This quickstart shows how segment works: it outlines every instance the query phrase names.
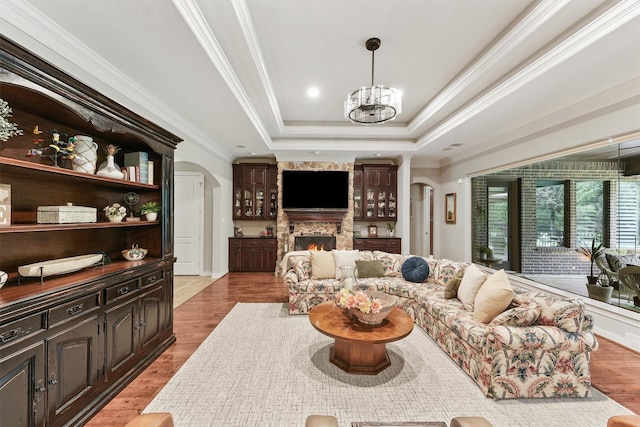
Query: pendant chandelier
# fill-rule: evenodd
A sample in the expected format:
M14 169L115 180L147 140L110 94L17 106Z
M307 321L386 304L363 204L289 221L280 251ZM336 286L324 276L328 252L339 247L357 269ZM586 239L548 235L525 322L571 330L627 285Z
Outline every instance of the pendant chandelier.
M365 45L368 50L372 52L372 60L371 87L364 86L349 94L345 102L344 111L344 116L353 122L358 123L367 124L382 123L395 118L397 114L401 113L401 96L395 89L380 85L374 85L374 59L375 51L380 47L381 41L377 38L371 38L366 41Z

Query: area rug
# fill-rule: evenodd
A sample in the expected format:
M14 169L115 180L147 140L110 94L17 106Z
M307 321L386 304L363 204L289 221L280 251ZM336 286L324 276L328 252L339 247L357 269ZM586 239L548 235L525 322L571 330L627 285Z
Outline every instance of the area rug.
M605 426L609 417L616 414L632 414L629 410L594 389L592 398L584 399L523 399L498 401L485 397L473 381L418 327L405 339L387 345L392 365L376 376L354 375L347 374L329 362L329 350L333 340L315 330L304 315L289 316L286 304L258 304L238 303L146 408L144 412L168 411L172 412L177 426L303 426L309 414L335 415L341 426L349 426L355 421L401 422L416 421L443 421L448 424L454 416L484 416L496 426L595 427Z

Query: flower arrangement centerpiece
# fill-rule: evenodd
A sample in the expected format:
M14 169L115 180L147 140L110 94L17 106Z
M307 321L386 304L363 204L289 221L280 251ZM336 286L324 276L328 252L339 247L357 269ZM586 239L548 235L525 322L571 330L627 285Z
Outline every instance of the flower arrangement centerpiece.
M118 203L114 203L113 205L107 206L103 209L108 220L112 222L120 222L126 215L126 208Z
M0 141L6 142L9 138L13 136L22 135L23 131L17 128L17 123L12 123L7 119L12 116L12 110L9 106L7 102L0 98Z
M30 149L26 156L31 157L35 156L48 157L53 161L55 167L59 167L59 161L62 165L67 159L71 160L77 157L84 160L84 158L75 152L75 145L76 137L73 136L69 137L67 133L62 133L54 129L50 132L50 138L45 138L40 136L46 132L39 130L37 124L33 130L33 134L39 136L32 141L38 147Z
M344 308L360 322L371 325L376 325L381 323L395 306L396 298L381 292L371 292L368 294L361 290L354 292L350 290L343 288L336 295L335 302L337 306Z

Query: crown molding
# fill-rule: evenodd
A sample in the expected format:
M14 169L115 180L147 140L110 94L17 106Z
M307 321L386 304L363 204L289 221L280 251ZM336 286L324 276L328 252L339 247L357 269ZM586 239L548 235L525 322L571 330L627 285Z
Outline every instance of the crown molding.
M172 0L174 5L212 63L218 71L225 82L247 115L265 144L271 149L271 139L269 134L248 96L244 88L225 54L223 50L194 0ZM247 22L241 22L240 25L247 25Z
M417 140L420 147L424 147L515 91L582 50L624 24L640 15L640 2L610 2L606 6L593 12L571 29L551 42L535 55L525 61L485 91Z
M492 45L474 62L469 64L463 72L457 76L422 109L411 121L408 126L409 133L414 132L441 109L449 103L465 89L516 49L542 25L554 16L557 12L568 4L570 0L546 0L534 4L522 14L511 27L503 32Z
M113 92L117 93L118 102L136 106L132 110L144 110L158 118L164 126L176 129L177 133L189 136L182 138L199 145L216 156L226 161L230 161L232 157L229 153L208 142L211 138L123 73L64 29L43 14L28 2L14 2L0 0L0 15L8 24L13 26L30 39L38 44L37 54L85 83L114 99ZM49 50L47 54L43 54L45 48ZM23 45L22 40L14 40ZM124 98L129 102L121 102Z

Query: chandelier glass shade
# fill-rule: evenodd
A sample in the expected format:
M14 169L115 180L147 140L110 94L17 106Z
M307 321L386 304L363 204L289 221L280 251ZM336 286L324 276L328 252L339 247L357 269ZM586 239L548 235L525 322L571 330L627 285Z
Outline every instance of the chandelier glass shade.
M368 124L381 123L394 119L397 114L401 113L401 95L395 89L380 85L374 85L374 57L375 51L380 47L380 40L377 38L372 38L367 41L365 45L368 50L372 52L372 67L371 86L364 86L355 91L348 94L344 107L344 116L352 121L356 123Z

